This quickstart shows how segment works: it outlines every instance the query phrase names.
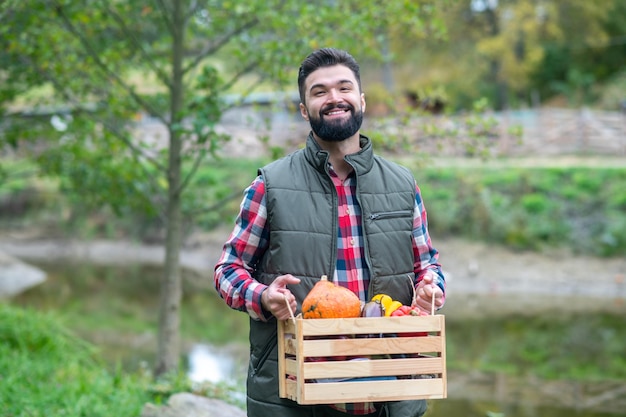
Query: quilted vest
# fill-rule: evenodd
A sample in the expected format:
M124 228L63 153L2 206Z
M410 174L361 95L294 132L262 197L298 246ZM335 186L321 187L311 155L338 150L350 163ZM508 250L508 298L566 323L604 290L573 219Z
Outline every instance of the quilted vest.
M328 152L322 150L310 133L305 147L258 170L264 179L267 216L270 226L269 247L256 268L255 279L268 285L278 276L289 273L301 279L301 283L289 287L298 301L298 312L304 298L323 274L332 278L336 265L338 225L338 208L336 191L328 172ZM408 169L374 155L371 142L367 137L361 136L361 150L344 158L355 170L357 199L361 208L366 261L370 274L369 295L384 293L408 306L411 302L414 261L412 246L413 216L416 190L413 176ZM268 323L250 320L251 356L248 383L248 407L257 402L275 402L278 383L276 379L276 321L271 319Z
M269 247L257 268L256 279L268 285L277 275L289 273L301 279L301 283L290 288L300 302L322 275L332 278L336 265L338 222L337 196L334 185L328 174L328 153L320 148L310 134L306 148L296 152L261 169L265 184L267 214L270 224ZM346 160L355 169L357 198L361 208L366 261L371 274L369 290L370 295L385 291L399 301L410 304L411 282L407 276L413 277L414 259L412 248L412 233L415 198L415 183L410 170L373 155L371 141L362 135L360 152L347 156ZM401 285L389 284L401 280Z

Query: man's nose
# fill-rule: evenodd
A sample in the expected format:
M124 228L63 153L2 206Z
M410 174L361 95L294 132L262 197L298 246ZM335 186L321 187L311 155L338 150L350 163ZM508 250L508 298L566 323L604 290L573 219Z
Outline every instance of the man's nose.
M329 92L329 101L333 102L334 103L343 101L343 98L339 91L335 89L331 89Z

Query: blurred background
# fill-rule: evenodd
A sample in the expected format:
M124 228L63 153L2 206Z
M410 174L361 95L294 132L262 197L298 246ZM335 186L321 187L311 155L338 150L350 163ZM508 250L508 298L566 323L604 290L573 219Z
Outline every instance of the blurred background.
M359 61L367 110L362 132L373 140L377 152L412 169L428 209L430 232L448 280L447 304L439 313L447 316L448 399L431 401L427 416L554 416L605 417L626 415L626 42L626 2L622 0L454 0L187 1L179 0L132 1L6 0L0 3L0 404L0 415L139 416L147 403L164 404L173 393L192 392L244 408L248 322L245 314L228 309L213 288L213 267L230 232L245 187L255 178L257 168L302 146L309 127L298 114L297 67L313 49L329 46L346 49Z

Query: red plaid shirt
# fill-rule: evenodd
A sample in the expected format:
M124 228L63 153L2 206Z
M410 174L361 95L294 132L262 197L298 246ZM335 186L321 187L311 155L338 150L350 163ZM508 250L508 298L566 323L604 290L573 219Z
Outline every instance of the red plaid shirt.
M246 190L239 215L234 229L224 246L222 254L216 266L214 279L216 287L221 296L231 308L246 312L254 319L264 321L268 320L261 306L261 294L267 287L251 277L253 267L260 260L268 246L269 228L265 203L265 188L263 180L259 175ZM344 182L330 169L331 177L336 188L338 199L338 218L339 222L337 263L333 279L336 284L349 288L365 302L370 298L367 293L370 277L370 273L365 261L361 216L361 210L356 198L356 177L352 174ZM445 293L445 281L438 260L438 252L432 247L427 228L427 217L419 189L416 184L413 235L414 268L417 279L416 284L429 270L439 275L438 284ZM349 414L362 415L375 412L373 403L357 403L355 404L337 404L332 407Z

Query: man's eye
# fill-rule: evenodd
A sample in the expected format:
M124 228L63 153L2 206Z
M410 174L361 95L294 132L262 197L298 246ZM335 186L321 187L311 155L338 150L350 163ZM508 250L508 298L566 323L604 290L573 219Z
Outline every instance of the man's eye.
M316 96L320 96L324 94L324 91L320 91L322 90L315 92L314 95Z

